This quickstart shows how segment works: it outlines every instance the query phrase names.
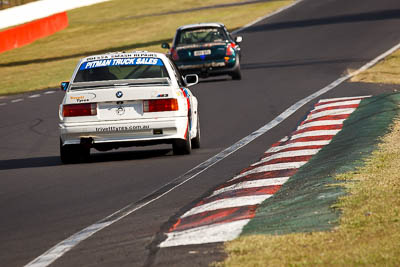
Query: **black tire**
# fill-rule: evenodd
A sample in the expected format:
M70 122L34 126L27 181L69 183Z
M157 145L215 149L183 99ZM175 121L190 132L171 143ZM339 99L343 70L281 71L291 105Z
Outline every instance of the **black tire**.
M229 75L231 76L233 80L241 80L242 77L240 67L239 59L237 57L237 68Z
M173 154L176 155L183 155L190 154L192 148L191 143L190 132L188 128L187 130L186 139L178 139L174 140L173 145L172 143L173 149Z
M60 142L60 156L62 163L67 164L73 163L77 163L83 161L88 161L90 156L90 149L89 147L85 147L81 145L63 145L61 139Z
M197 149L200 148L201 144L201 132L200 125L199 116L197 116L197 130L196 137L191 140L191 145L193 149Z
M235 71L231 73L231 76L233 80L241 80L242 76L241 77L241 73L239 66Z

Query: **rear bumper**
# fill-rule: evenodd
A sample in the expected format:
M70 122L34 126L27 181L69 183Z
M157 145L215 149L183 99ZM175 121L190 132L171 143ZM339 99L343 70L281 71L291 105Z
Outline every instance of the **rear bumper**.
M95 147L99 144L125 143L129 143L129 146L163 143L169 143L175 139L185 139L185 135L188 124L188 117L176 117L174 118L143 120L110 121L102 122L73 123L60 123L59 125L60 135L63 145L87 143L89 139L91 146Z
M203 62L183 63L177 62L177 66L183 75L190 74L197 74L200 76L214 76L218 75L229 74L236 71L239 67L239 61L235 60L234 62L229 62L227 63L219 61L208 62Z

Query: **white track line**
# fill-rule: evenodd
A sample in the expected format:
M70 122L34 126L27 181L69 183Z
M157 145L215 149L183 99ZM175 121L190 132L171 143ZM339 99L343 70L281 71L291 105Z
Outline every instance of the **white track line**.
M236 190L252 188L263 187L267 186L280 185L284 184L290 177L279 177L275 178L271 178L256 180L245 181L229 186L216 190L208 197L206 198L210 198L222 193L223 193Z
M112 224L114 222L113 221L102 223L96 223L75 234L69 238L61 242L46 254L46 257L40 257L41 261L35 260L24 266L36 267L40 267L47 266L61 255L62 255L71 249L71 244L70 246L69 240L79 240L79 242L84 240L91 236L100 230Z
M47 91L42 94L47 94L45 95L49 94L52 94L56 92L57 91Z
M247 206L252 205L256 205L261 203L266 199L272 196L272 194L263 194L265 195L247 196L238 197L230 198L224 198L195 207L191 209L182 215L180 218L184 218L192 215L208 211L229 208Z
M269 161L275 159L291 157L304 156L315 155L321 149L307 149L303 150L299 150L283 152L274 154L270 156L263 158L259 161L251 165L251 166L255 166Z
M33 94L35 95L31 95L27 98L36 98L42 96L39 94Z
M158 246L162 247L168 247L184 245L188 245L220 242L232 240L236 238L241 232L243 227L251 220L247 219L227 223L219 224L215 224L208 226L204 226L192 229L167 233L167 239Z
M15 99L10 101L11 104L12 102L12 104L24 101L24 99L22 98L18 98L20 99ZM26 97L32 99L34 98L37 98L43 96L40 94L34 94ZM44 95L48 95L56 93L56 91L47 91L42 94ZM4 106L8 103L0 103L0 106Z
M400 48L400 43L366 64L356 71L346 75L334 81L311 95L300 100L291 106L267 124L211 158L200 164L181 176L170 182L173 183L177 181L181 181L161 194L147 200L147 196L138 204L132 203L94 224L82 230L57 244L30 262L25 266L47 266L62 256L81 242L109 225L118 221L138 210L161 198L172 191L194 178L227 157L256 139L278 125L306 104L326 93L332 90L350 78L369 68L388 55ZM115 218L112 222L101 227L95 227L94 226L102 225L104 221L108 221L111 217ZM64 250L58 253L53 253L59 250L59 246L66 246ZM78 235L83 238L74 238ZM298 4L301 0L294 3ZM94 230L90 229L94 227Z

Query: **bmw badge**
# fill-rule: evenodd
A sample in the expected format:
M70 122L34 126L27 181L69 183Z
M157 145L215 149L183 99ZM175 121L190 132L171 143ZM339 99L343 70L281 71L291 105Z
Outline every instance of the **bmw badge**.
M122 91L118 91L116 94L117 99L118 98L121 98L123 95Z

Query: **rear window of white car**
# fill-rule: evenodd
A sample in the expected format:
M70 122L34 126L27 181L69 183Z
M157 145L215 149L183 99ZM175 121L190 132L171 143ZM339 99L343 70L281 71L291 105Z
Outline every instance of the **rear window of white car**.
M74 83L81 82L103 81L112 80L142 79L151 78L170 78L162 60L158 58L143 57L143 58L136 57L134 58L123 58L105 59L83 62L80 66L78 71L74 79Z

